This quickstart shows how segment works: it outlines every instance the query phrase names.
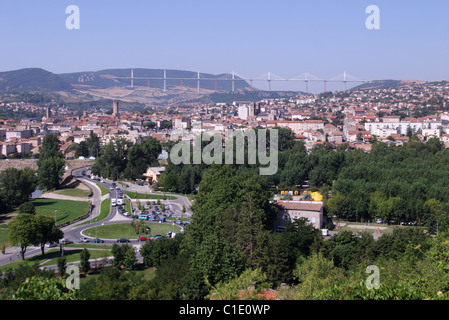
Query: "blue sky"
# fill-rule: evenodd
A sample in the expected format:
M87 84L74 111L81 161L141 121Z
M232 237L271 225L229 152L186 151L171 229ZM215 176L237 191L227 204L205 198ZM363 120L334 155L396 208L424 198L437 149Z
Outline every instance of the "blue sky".
M267 72L291 78L307 71L321 78L331 78L345 71L361 79L409 79L432 80L449 79L449 0L418 1L388 0L283 0L279 1L253 0L166 0L162 1L142 0L119 1L107 0L48 0L30 1L18 0L0 2L0 71L32 67L40 67L56 73L99 70L107 68L156 68L179 69L214 73L235 72L245 76L258 76ZM80 10L81 30L69 30L65 27L66 9L68 5L77 5ZM377 5L380 10L380 30L369 30L364 26L368 15L364 12L368 5Z

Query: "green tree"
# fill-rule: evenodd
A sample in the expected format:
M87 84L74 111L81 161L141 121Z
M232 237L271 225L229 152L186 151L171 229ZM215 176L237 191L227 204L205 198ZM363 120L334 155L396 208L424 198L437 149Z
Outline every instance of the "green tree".
M43 160L39 159L38 177L39 185L42 189L46 189L51 190L56 189L60 186L61 180L65 170L65 160L61 158L57 157L53 157Z
M80 266L83 273L84 271L85 275L90 269L90 265L89 261L90 257L90 252L85 247L80 254Z
M207 297L207 298L217 300L244 300L259 299L256 294L261 289L268 285L265 282L267 278L261 269L247 269L238 276L228 281L219 282L211 291Z
M40 187L44 189L55 189L59 187L64 171L65 163L62 152L59 149L59 141L56 135L52 134L46 134L43 139L42 146L40 149L39 159L37 163L38 169L37 171L38 175L38 182Z
M117 180L126 169L128 160L127 157L128 152L132 145L132 143L123 138L115 138L103 147L100 152L100 156L96 158L95 163L92 167L92 173L96 175L104 177L113 180Z
M36 172L29 168L25 168L21 170L14 168L8 168L0 173L0 196L3 202L7 207L12 208L17 206L29 200L30 196L34 191L36 187L37 183L36 176Z
M134 180L135 179L141 178L146 171L149 166L157 164L157 159L162 150L161 146L158 140L154 138L150 137L142 140L141 143L137 143L132 146L129 150L127 155L128 159L127 165L125 173L126 177Z
M58 272L60 277L65 278L66 276L66 264L67 260L66 256L62 256L57 259L57 264Z
M24 213L17 216L8 224L8 231L9 241L12 246L16 246L16 245L20 247L20 252L22 260L26 259L25 258L25 253L28 246L34 245L38 245L38 232L36 226L36 221L33 215Z
M114 244L111 252L114 258L113 262L115 267L118 268L124 268L128 270L131 270L135 268L137 264L137 260L135 251L132 245L129 244L119 245L115 243Z
M12 300L77 300L77 290L68 290L65 286L63 280L43 278L44 277L32 277L26 279L12 296Z
M44 255L45 244L49 242L53 242L57 243L61 239L62 239L64 235L63 231L58 228L54 225L54 221L51 217L41 216L36 216L34 217L37 235L36 241L40 246L42 254Z

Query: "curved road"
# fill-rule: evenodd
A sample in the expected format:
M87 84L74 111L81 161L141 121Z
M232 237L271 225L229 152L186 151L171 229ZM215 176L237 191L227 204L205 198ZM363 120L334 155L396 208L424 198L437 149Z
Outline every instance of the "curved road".
M100 221L86 224L82 223L93 221L100 213L101 203L106 197L117 198L118 193L117 189L113 188L113 182L106 179L101 181L91 179L86 168L80 168L72 171L73 177L90 186L93 192L91 199L92 208L89 217L83 220L67 226L61 229L64 233L64 239L73 241L76 244L81 243L80 238L85 237L92 239L96 237L83 235L82 231L96 226L119 223L126 223L132 221L132 216L125 216L121 214L116 206L110 208L110 212L108 216ZM167 207L172 209L174 216L182 216L191 217L190 203L186 197L176 195L177 200L173 200L161 201L167 204ZM0 265L6 264L19 258L17 247L11 247L6 249L6 255L0 255ZM32 256L41 254L40 248L36 247L28 247L24 257L28 258ZM148 187L132 186L126 189L130 191L143 192L148 192ZM97 184L105 187L110 190L110 194L102 196L101 191ZM118 242L116 239L103 239L105 245L111 245ZM132 246L139 247L142 242L138 241L136 235L136 239L130 239ZM181 211L183 205L188 210L183 214ZM86 175L81 174L86 170ZM171 225L171 222L165 222ZM124 196L130 200L125 194Z

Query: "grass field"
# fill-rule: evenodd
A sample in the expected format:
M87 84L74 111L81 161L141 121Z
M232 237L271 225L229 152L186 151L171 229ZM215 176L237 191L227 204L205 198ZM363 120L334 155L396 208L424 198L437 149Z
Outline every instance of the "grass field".
M88 213L89 207L89 202L79 201L66 200L52 199L34 199L30 201L32 202L36 209L36 214L41 215L48 216L54 218L55 216L55 211L56 209L56 225L59 225L69 221L71 221Z
M399 227L400 228L418 228L415 226L407 226L382 224L370 223L352 222L344 221L340 220L338 224L343 224L332 231L341 231L348 230L354 233L369 232L367 233L374 234L375 232L379 232L382 234L391 234L395 228Z
M78 188L70 189L63 189L54 191L54 193L55 193L67 196L75 197L79 197L88 198L91 193L91 192L86 190L82 190Z
M0 273L10 268L14 269L16 267L22 264L28 265L41 264L44 266L55 265L57 264L57 260L61 255L59 248L46 249L45 255L36 255L32 257L27 258L25 253L25 260L18 259L8 264L4 265L0 267ZM64 255L67 259L67 263L71 263L76 261L80 261L80 254L83 248L88 248L91 254L90 259L95 259L107 257L111 256L111 252L112 246L90 245L67 245ZM92 249L96 248L97 250Z
M134 229L131 223L121 223L119 224L111 224L102 226L94 227L88 229L83 231L83 234L86 236L91 235L91 237L97 237L101 239L111 239L126 238L131 240L133 239L137 239L138 235L136 234ZM157 234L164 235L168 232L174 230L175 232L179 232L180 228L179 226L173 226L172 224L156 223L146 223L150 228L150 234L154 236Z
M80 261L80 254L83 249L77 248L75 249L68 249L64 251L64 256L65 256L67 260L66 261L67 263L71 263L76 261ZM94 259L105 258L112 256L111 251L110 249L95 250L91 249L90 251L89 249L90 255L90 259ZM52 256L47 256L46 259L51 259L41 265L43 266L56 265L57 263L57 259L61 256L58 248L57 252L53 253L52 252Z
M107 194L110 193L110 190L107 188L101 185L97 184L97 185L100 189L101 190L101 194L102 196Z
M132 199L147 199L156 200L158 199L163 200L164 198L167 200L175 200L178 198L174 196L149 194L138 193L136 192L124 191L124 193L130 197Z

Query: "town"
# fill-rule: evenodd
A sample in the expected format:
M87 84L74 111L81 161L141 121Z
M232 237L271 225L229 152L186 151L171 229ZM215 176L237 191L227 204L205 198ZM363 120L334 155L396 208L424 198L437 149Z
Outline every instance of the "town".
M118 102L114 102L114 109L111 115L109 110L74 116L73 111L66 107L54 108L38 106L22 102L10 103L0 102L0 107L16 111L20 109L45 113L42 118L3 119L0 126L1 152L4 158L20 158L22 154L29 157L38 152L38 147L45 133L55 133L61 142L61 149L66 159L78 158L76 145L86 140L92 130L100 139L101 145L105 145L117 135L135 143L146 137L152 137L164 143L170 140L172 130L183 129L191 134L182 140L192 139L197 134L206 132L211 135L219 133L225 136L227 130L282 127L292 130L297 140L304 142L307 150L311 150L317 145L329 143L334 147L348 142L350 148L354 148L369 152L374 140L396 145L400 145L408 140L414 134L423 141L430 137L437 137L449 147L449 114L448 107L449 87L446 82L423 83L419 82L410 82L409 84L396 88L361 90L343 92L300 95L294 98L276 99L264 99L260 101L236 101L227 104L223 103L177 106L171 106L175 111L168 115L164 107L155 108L154 114L133 113L121 110Z

